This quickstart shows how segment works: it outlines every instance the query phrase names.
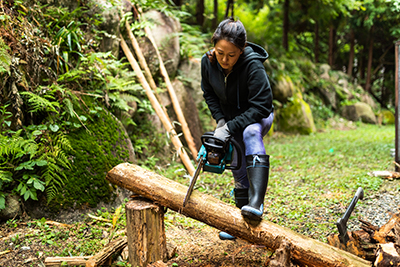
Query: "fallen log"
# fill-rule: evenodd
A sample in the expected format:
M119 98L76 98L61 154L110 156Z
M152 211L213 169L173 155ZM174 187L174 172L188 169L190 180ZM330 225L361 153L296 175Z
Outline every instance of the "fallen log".
M335 267L348 266L366 267L371 265L371 263L348 252L339 249L324 243L299 234L291 230L264 220L257 225L253 225L243 219L240 210L209 195L194 191L186 207L182 209L183 201L187 191L187 187L181 184L142 168L136 165L127 163L123 163L116 166L107 173L106 179L114 184L132 191L163 206L205 223L211 226L254 244L263 245L268 249L274 251L281 247L284 241L290 246L290 258L302 264L310 267L315 266Z

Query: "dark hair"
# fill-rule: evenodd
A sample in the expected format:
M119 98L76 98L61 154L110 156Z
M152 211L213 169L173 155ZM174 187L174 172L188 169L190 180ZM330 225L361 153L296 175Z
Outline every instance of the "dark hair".
M230 18L223 20L218 26L213 35L211 40L215 46L219 40L225 40L230 42L243 51L247 43L247 35L246 30L244 26L240 20L234 20L231 16ZM214 63L214 52L210 51L207 55L212 63Z

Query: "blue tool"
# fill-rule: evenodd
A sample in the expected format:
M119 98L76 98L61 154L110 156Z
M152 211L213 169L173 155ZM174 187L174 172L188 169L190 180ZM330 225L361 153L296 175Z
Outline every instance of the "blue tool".
M198 153L197 158L198 164L195 173L191 179L189 187L183 203L183 208L187 204L192 193L196 182L201 170L213 173L222 174L225 169L229 169L234 170L240 169L241 165L241 150L239 144L232 138L228 139L226 142L223 140L213 136L213 132L208 132L201 137L202 145ZM236 154L237 156L236 165L231 165L233 158L234 150L238 151Z

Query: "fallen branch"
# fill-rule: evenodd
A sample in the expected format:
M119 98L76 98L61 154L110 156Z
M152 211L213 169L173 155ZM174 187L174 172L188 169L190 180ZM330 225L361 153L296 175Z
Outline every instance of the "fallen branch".
M63 264L67 264L67 266L80 266L82 265L88 267L96 267L101 265L111 258L112 255L120 251L126 247L127 243L127 237L122 237L105 246L100 252L93 256L87 256L65 257L47 257L45 260L45 266L60 266Z

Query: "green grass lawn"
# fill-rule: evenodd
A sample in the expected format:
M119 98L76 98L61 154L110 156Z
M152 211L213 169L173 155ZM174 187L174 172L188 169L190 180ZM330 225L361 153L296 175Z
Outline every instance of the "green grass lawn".
M395 126L381 126L358 123L345 130L329 129L309 135L286 135L279 133L264 138L266 149L270 157L271 166L269 184L265 204L265 219L294 230L300 233L325 242L328 234L337 233L335 221L342 216L354 195L358 187L363 187L365 196L376 193L382 187L383 179L369 175L370 172L380 170L394 170L393 158L390 154L390 149L395 147ZM229 193L233 188L234 184L232 175L228 170L221 175L206 173L201 173L195 189L212 195L226 202L234 204L233 200ZM162 175L188 185L189 179L185 177L172 165L169 169L162 171ZM352 219L357 218L357 209L352 213ZM363 205L361 200L357 205ZM399 190L398 186L393 190Z

